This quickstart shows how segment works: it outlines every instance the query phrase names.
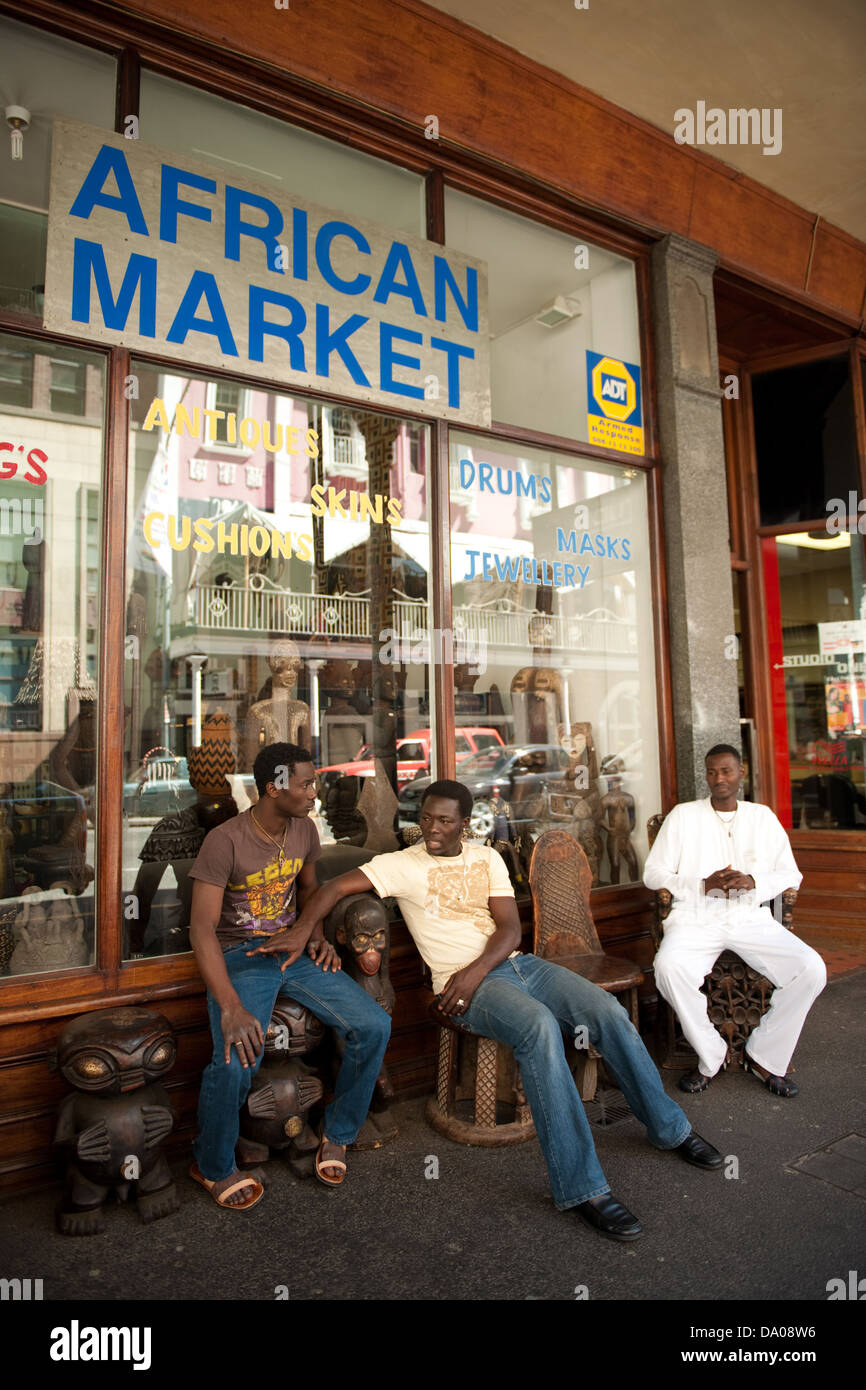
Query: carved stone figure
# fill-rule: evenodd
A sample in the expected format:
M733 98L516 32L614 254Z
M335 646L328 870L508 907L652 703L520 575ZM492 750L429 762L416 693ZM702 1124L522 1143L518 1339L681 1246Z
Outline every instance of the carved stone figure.
M241 1168L267 1161L273 1149L286 1157L293 1172L299 1177L312 1175L314 1157L319 1141L307 1121L308 1111L323 1098L323 1086L316 1073L299 1059L320 1045L325 1033L324 1025L307 1009L295 1001L279 996L266 1031L262 1063L252 1082L251 1089L240 1115L240 1134L235 1153Z
M134 1190L139 1218L144 1224L175 1212L179 1205L173 1179L159 1144L173 1129L174 1115L167 1095L159 1081L168 1073L177 1055L173 1032L166 1018L150 1010L132 1007L96 1011L75 1019L62 1031L57 1048L57 1067L76 1091L61 1102L53 1144L68 1161L66 1186L57 1217L58 1230L67 1235L90 1235L104 1230L103 1204L111 1190L124 1202Z
M9 964L9 974L25 974L64 969L85 965L89 962L90 952L85 938L83 918L74 899L66 898L44 903L32 903L25 899L18 911L14 928L17 942Z
M295 693L302 662L297 645L289 640L280 640L273 643L267 659L271 674L268 694L252 705L246 718L246 753L250 766L261 748L275 742L288 741L309 749L311 745L310 708L305 702L296 698Z
M329 915L324 925L326 937L337 946L344 971L389 1014L393 1013L395 994L389 975L390 941L389 923L382 901L367 893L343 898ZM384 1064L375 1085L369 1114L351 1148L370 1149L379 1147L395 1138L399 1131L387 1112L394 1099L394 1089ZM345 1040L334 1033L336 1057L341 1060L345 1049Z
M600 803L601 816L598 824L607 832L607 848L612 884L620 884L620 859L625 862L629 881L635 881L639 878L638 861L630 837L635 827L635 802L633 796L622 789L622 778L613 776L609 780L609 790Z

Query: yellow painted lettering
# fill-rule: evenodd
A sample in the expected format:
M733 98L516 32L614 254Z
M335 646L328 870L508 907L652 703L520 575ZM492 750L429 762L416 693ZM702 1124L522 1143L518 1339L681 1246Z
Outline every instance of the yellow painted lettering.
M193 549L202 553L209 553L214 550L215 546L212 534L213 520L206 518L200 518L194 522L193 528L196 538L193 542Z
M154 398L150 405L142 427L144 431L151 431L157 423L164 430L168 431L170 426L164 401L162 398Z
M179 402L176 407L175 422L179 434L188 434L198 438L200 434L201 425L200 416L200 408L195 405L191 417L184 403Z
M176 551L186 550L190 545L191 537L191 520L189 516L178 517L169 513L167 531L169 543L172 549ZM177 523L179 519L181 523L180 537L177 533Z
M153 524L158 521L164 521L164 513L156 511L146 515L143 524L143 532L148 545L157 550L162 542L154 539L152 531Z

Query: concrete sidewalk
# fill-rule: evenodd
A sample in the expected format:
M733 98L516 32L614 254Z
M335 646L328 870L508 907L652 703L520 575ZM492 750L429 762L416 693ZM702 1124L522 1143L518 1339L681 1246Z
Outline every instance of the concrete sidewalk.
M422 1100L398 1105L399 1138L387 1149L350 1156L350 1176L342 1190L330 1193L314 1180L297 1181L278 1160L269 1164L266 1198L248 1214L221 1210L175 1165L182 1208L177 1214L144 1228L132 1208L109 1207L105 1234L72 1240L54 1233L52 1192L16 1198L0 1207L0 1276L43 1278L45 1300L142 1299L273 1300L281 1285L291 1300L574 1300L576 1287L585 1285L589 1299L762 1300L827 1300L827 1281L866 1269L866 968L831 981L811 1011L794 1064L802 1094L792 1102L775 1098L743 1072L721 1074L703 1096L686 1096L676 1090L677 1072L663 1072L666 1089L682 1103L696 1130L737 1163L738 1177L703 1172L649 1147L635 1118L593 1132L612 1190L644 1223L644 1236L632 1245L614 1244L553 1206L537 1141L505 1150L471 1149L443 1140L424 1124Z

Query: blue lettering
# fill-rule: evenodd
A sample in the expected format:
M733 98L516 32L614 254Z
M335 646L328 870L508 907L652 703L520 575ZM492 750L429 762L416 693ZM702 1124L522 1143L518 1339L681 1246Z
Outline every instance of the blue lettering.
M562 550L576 554L577 552L577 539L576 534L573 530L567 533L562 529L557 527L557 550L562 552Z
M459 408L460 403L459 358L464 357L474 360L475 350L444 339L431 336L431 346L446 353L448 360L448 407Z
M500 580L508 579L516 582L519 578L521 562L520 557L511 557L501 560L498 554L495 557L497 576Z
M298 208L292 208L292 268L294 278L306 281L308 277L308 217L305 210Z
M551 502L552 492L551 479L545 476L540 479L539 492L539 500L545 503Z
M479 489L482 493L486 490L492 493L494 492L492 484L493 466L488 463L480 463L478 466L478 475Z
M531 497L536 499L536 477L533 473L527 477L523 477L522 473L518 473L517 477L516 496Z
M263 342L265 334L285 340L289 347L290 366L292 370L302 372L306 370L304 346L300 336L306 325L307 319L305 310L299 302L290 296L251 284L249 294L248 356L251 361L263 361ZM264 318L265 305L282 307L289 311L290 319L287 324L278 324Z
M618 538L606 537L607 549L607 557L619 559L620 557L617 548L618 542Z
M106 265L104 248L101 244L75 238L74 251L71 317L73 321L90 324L91 274L95 284L102 320L107 328L118 331L125 329L134 296L140 285L138 331L140 336L154 337L156 332L157 260L134 253L130 255L116 301L113 296Z
M487 552L482 553L483 576L484 580L490 582L493 578L493 573L490 564L491 554Z
M580 579L580 583L578 587L583 588L589 573L589 565L584 566L578 566L577 568Z
M446 259L441 256L434 256L434 310L436 320L443 323L447 321L446 300L446 289L450 290L452 297L466 328L474 332L478 332L479 320L477 269L470 267L466 267L466 298L462 297L455 278Z
M352 280L345 280L339 277L331 265L330 256L332 243L337 236L345 236L363 253L369 255L371 248L365 237L349 223L341 221L332 221L323 224L316 236L315 249L316 264L323 278L330 287L345 294L362 294L371 284L371 276L359 274Z
M497 487L500 494L505 495L510 495L513 487L513 475L512 470L497 468ZM508 484L507 488L503 486L502 476L504 471L506 475Z
M481 553L474 550L467 550L466 553L467 557L471 560L470 572L465 577L466 581L473 579L475 576L476 565L475 564L475 558Z
M266 251L266 266L271 270L283 273L276 264L278 239L284 225L283 215L277 205L267 198L226 184L224 255L227 260L240 261L240 237L244 235L260 240ZM245 221L240 217L241 209L244 205L265 212L267 221L264 225Z
M563 564L564 582L571 587L575 587L575 566L567 562Z
M178 193L179 185L183 184L210 193L216 193L216 181L164 164L161 171L160 220L160 239L165 242L177 243L177 221L179 212L205 222L211 222L211 209L180 199Z
M167 342L183 344L191 330L213 335L218 339L222 353L227 356L239 356L237 351L215 278L210 272L195 270L193 274L166 338ZM211 314L210 319L198 317L195 312L203 298Z
M460 488L467 489L471 487L474 480L475 472L475 464L470 460L466 459L462 459L459 464L460 474Z
M132 232L148 237L149 233L123 151L104 144L99 151L70 209L70 215L88 220L97 205L123 213ZM104 183L110 173L114 174L118 189L118 195L104 192Z
M427 317L427 311L408 247L402 243L394 242L390 249L373 298L375 302L385 304L391 294L398 294L410 299L417 315ZM398 269L402 269L406 278L402 284L395 279Z
M324 304L316 304L316 375L328 378L330 374L330 356L336 351L356 384L370 387L370 383L357 359L346 341L350 335L368 322L367 318L359 314L353 315L331 333L330 328L330 313L329 306Z
M622 559L627 560L631 559L630 543L628 539L624 538L622 540Z
M417 399L424 399L424 388L395 380L393 376L393 366L397 365L419 370L421 365L420 358L395 353L393 349L394 338L398 338L408 342L423 343L422 333L381 322L380 327L380 388L397 394Z
M592 539L588 533L584 533L581 538L579 550L575 553L582 555L588 551L589 553L594 555L596 553L593 545Z

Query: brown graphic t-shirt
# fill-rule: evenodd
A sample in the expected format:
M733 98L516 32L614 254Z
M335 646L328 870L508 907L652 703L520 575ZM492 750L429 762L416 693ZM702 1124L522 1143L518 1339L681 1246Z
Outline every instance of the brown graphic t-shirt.
M289 820L281 867L278 846L265 839L251 822L250 812L246 811L210 831L206 837L189 875L224 889L223 906L215 934L223 950L256 937L266 936L291 925L296 917L296 880L304 864L315 861L322 853L316 826L307 817L293 817Z

